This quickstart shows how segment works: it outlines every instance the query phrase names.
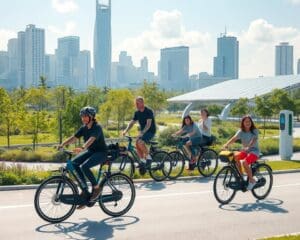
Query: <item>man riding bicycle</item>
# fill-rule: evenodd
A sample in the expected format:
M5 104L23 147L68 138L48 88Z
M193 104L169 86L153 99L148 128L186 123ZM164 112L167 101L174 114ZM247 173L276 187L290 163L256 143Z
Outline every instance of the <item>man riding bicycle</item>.
M152 110L144 105L144 101L143 97L138 96L135 100L135 102L137 110L134 114L133 118L129 123L127 127L123 132L123 136L132 128L134 124L138 121L140 126L140 132L137 139L136 143L136 147L138 155L143 163L147 162L146 163L145 168L148 169L150 168L152 159L149 153L149 151L145 143L149 142L155 135L156 131L156 128L154 115Z
M84 197L87 190L87 184L85 179L85 175L88 178L92 185L92 194L89 201L95 201L98 197L101 190L90 168L105 162L107 157L107 147L105 143L103 132L101 126L97 122L95 118L96 114L96 110L92 107L87 106L81 109L79 114L81 118L83 124L74 135L69 138L57 147L62 148L65 146L73 143L81 137L84 139L84 144L80 147L75 148L74 152L78 154L73 159L72 161L74 168L83 184L86 190L81 193L81 196ZM76 209L83 209L86 205L79 205Z

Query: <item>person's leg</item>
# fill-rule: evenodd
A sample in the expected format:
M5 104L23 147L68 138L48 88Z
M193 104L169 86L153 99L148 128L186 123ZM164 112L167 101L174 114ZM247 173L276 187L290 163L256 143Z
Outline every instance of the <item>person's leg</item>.
M253 188L256 182L254 178L253 179L252 171L250 167L251 164L255 162L258 158L255 154L251 153L249 153L245 159L245 161L243 163L244 168L247 174L249 179L249 183L247 189L250 190Z
M100 188L96 180L92 171L91 172L91 168L97 165L101 164L105 162L107 158L107 153L101 152L94 152L90 157L82 166L82 170L89 180L91 182L93 190L91 198L92 202L95 198L96 200L100 193Z
M141 141L142 139L141 144L141 149L146 159L146 167L149 168L151 166L152 158L149 152L148 148L145 143L149 142L154 136L154 133L148 132L147 132L142 136Z
M243 174L241 162L239 162L247 157L247 152L243 151L239 151L241 152L236 152L234 156L235 162L236 160L237 167L241 175Z
M137 153L140 159L144 159L143 152L140 147L139 141L141 140L139 139L137 139L136 143L136 147Z
M74 168L78 175L82 183L83 187L87 189L87 184L83 173L80 167L80 165L86 161L92 154L92 153L88 151L84 151L80 153L72 159L72 163Z

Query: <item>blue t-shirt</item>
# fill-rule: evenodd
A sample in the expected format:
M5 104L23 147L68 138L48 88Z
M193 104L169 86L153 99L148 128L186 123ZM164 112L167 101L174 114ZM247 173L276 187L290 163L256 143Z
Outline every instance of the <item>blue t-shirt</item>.
M155 134L156 130L155 120L153 112L150 108L146 107L145 107L143 112L139 111L136 111L134 114L133 119L134 121L138 121L141 129L140 129L142 132L145 127L148 119L151 119L151 125L147 132L149 132Z
M107 151L107 147L105 141L103 132L101 126L97 123L95 121L90 129L85 125L81 126L80 129L76 132L74 136L77 138L83 137L85 143L90 137L94 137L96 138L95 140L88 149L97 152L105 152Z
M194 123L191 125L186 125L182 128L185 133L193 133L191 132L195 131L194 135L191 136L191 138L198 137L202 137L202 136L201 132L198 126L196 126L198 125Z

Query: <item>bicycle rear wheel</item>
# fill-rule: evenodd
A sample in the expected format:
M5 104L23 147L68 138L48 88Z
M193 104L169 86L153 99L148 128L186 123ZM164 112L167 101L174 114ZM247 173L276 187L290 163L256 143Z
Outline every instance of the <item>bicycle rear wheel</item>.
M185 164L185 160L183 155L178 151L174 151L170 153L169 154L169 155L171 159L171 171L168 178L171 179L175 179L179 177L182 173L184 169Z
M59 195L64 194L78 194L78 189L72 181L66 177L59 176L55 176L47 179L40 185L36 191L35 195L34 202L35 209L39 216L46 221L52 223L56 223L61 222L65 220L72 215L76 208L76 204L69 205L62 203L59 199Z
M230 202L234 197L236 193L237 190L232 187L231 185L237 185L237 178L232 168L228 166L225 166L225 167L221 169L219 173L216 176L215 181L214 179L213 189L214 195L217 201L222 204L226 204Z
M109 177L104 179L100 184L101 189L101 193L98 200L100 208L107 214L111 216L115 217L123 215L128 212L131 208L134 202L136 193L135 192L135 188L133 183L131 179L127 175L120 173L116 173L109 176Z
M205 177L209 177L212 176L215 172L218 166L218 154L213 150L209 149L205 149L203 153L200 156L198 161L197 162L197 166L199 173Z
M122 174L123 173L131 178L135 177L134 176L135 170L134 161L131 156L125 155L123 155L117 159L116 163L120 164L119 165L119 170Z
M169 155L168 152L162 151L157 151L152 154L152 160L151 165L149 171L150 176L155 180L158 181L162 181L166 179L169 175L171 171L171 160Z
M273 177L271 168L266 164L262 163L261 163L256 167L254 168L253 177L256 178L257 183L256 184L252 190L252 193L256 198L261 200L262 199L266 198L269 194L272 188L273 182Z

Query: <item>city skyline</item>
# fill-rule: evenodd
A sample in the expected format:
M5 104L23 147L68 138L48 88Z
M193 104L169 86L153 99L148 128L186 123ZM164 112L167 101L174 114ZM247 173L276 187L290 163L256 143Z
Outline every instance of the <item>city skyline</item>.
M157 62L159 58L161 48L185 45L190 47L190 73L195 74L201 72L213 73L213 63L211 59L217 54L216 40L227 25L229 35L236 36L240 43L240 78L255 77L261 75L274 75L274 61L275 57L274 46L283 41L287 41L294 46L294 55L295 61L294 66L296 70L296 62L300 55L300 24L295 20L300 7L296 0L281 0L273 1L272 5L259 1L252 1L245 12L246 6L234 4L234 1L197 1L191 0L185 5L183 1L175 0L170 4L165 1L145 4L144 0L139 1L133 0L129 2L112 1L112 61L116 61L121 50L127 51L136 66L142 57L147 56L149 61L149 70L157 73ZM20 9L12 12L8 10L14 5L16 0L8 2L3 2L0 12L5 20L0 25L0 50L7 50L7 40L16 36L17 32L22 29L21 25L33 23L46 30L46 53L50 54L54 53L56 38L72 35L80 36L82 44L82 49L93 50L93 31L95 16L95 1L77 1L73 0L63 1L47 1L43 4L36 0L29 0L24 3L18 3ZM34 16L30 15L33 4L39 10ZM285 17L278 18L278 13ZM273 11L265 11L270 8Z

